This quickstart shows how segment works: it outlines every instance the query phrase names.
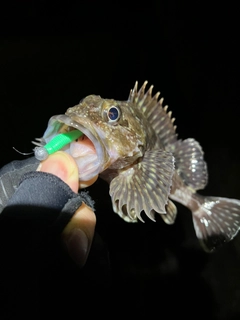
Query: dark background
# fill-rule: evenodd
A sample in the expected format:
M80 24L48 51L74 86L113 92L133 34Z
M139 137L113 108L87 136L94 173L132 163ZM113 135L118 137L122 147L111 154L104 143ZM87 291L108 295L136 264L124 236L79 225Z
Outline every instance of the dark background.
M239 27L237 21L237 9L228 4L223 7L208 4L180 5L178 1L149 1L143 8L140 4L133 6L117 1L110 7L98 2L90 1L86 4L75 1L60 5L57 1L24 1L20 2L10 2L1 11L0 68L1 147L1 166L15 159L25 159L22 155L13 150L13 146L22 152L30 152L32 148L31 141L36 137L41 137L51 115L64 113L66 109L78 103L83 97L92 93L119 100L125 100L137 79L141 85L145 79L154 85L155 92L159 90L176 118L177 130L180 138L194 137L202 145L209 170L209 184L201 194L236 198L240 199L239 124L239 56L237 50L239 39ZM51 263L44 269L36 267L23 281L17 301L9 299L14 293L14 287L7 290L2 303L4 316L19 311L28 310L34 320L38 315L75 315L79 317L96 315L114 318L118 316L172 317L176 314L187 319L240 319L240 236L213 254L204 254L195 236L190 212L178 204L179 213L175 225L167 227L160 218L156 223L146 220L145 224L127 224L112 212L107 184L99 180L89 190L96 203L97 226L95 239L86 267L80 271L70 264Z

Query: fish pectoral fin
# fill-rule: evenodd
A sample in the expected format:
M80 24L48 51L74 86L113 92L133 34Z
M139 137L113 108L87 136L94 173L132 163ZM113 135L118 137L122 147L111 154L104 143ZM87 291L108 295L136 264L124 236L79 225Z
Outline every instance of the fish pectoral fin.
M168 204L166 206L166 214L160 214L161 217L165 223L170 225L173 224L174 224L176 217L177 213L177 209L174 203L170 200L168 200Z
M196 140L190 138L185 140L179 140L175 143L169 146L168 149L170 151L174 154L175 159L176 169L178 173L181 177L185 183L187 185L196 190L204 189L208 181L207 165L203 158L204 154L200 145Z
M212 252L224 243L229 241L233 239L237 234L240 228L240 200L231 199L227 198L213 197L203 197L195 193L194 197L198 204L198 208L193 211L193 221L196 234L202 245L205 251Z
M166 214L166 210L165 207L168 202L168 198L172 182L172 178L174 171L174 158L171 153L163 150L153 150L149 151L146 151L142 160L126 170L123 171L110 182L110 195L112 199L113 206L113 210L121 216L126 221L134 221L138 218L142 221L141 213L143 210L150 219L155 220L154 216L155 212Z

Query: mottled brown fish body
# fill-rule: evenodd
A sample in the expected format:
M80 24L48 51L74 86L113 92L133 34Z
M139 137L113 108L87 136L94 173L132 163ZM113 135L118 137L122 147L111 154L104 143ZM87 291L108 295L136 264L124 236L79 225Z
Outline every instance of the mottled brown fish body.
M98 174L110 184L110 193L114 211L127 222L135 222L139 219L143 221L143 213L153 220L157 212L168 225L174 223L178 209L171 200L179 202L191 210L196 234L205 250L212 251L221 244L234 238L240 229L240 200L215 197L203 197L198 194L197 190L204 189L208 181L207 165L204 160L202 149L198 142L191 138L184 140L178 139L171 112L167 112L168 107L163 105L163 98L159 99L159 92L152 96L153 85L146 91L147 82L138 90L137 81L126 102L109 99L104 99L99 96L91 95L81 100L79 104L67 110L65 115L59 115L51 118L43 138L47 143L55 135L64 130L80 129L94 146L96 153L89 155L78 153L80 141L65 148L65 152L76 155L75 159L81 171L80 180L88 179Z

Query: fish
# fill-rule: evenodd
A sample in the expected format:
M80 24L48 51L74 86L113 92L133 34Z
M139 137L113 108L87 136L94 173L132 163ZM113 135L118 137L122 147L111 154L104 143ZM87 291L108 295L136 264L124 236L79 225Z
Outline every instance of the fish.
M66 113L57 115L51 117L43 137L39 139L40 146L49 142L57 134L77 129L83 133L82 137L68 144L63 150L71 155L79 167L79 181L88 181L97 175L109 184L109 192L114 212L127 222L145 221L145 216L156 222L156 214L159 214L165 223L171 225L175 222L177 214L177 208L174 202L180 203L190 210L196 235L205 251L212 252L227 242L231 241L238 233L240 226L240 201L236 199L200 195L197 191L205 188L208 182L208 172L202 148L195 138L179 139L176 130L175 120L164 101L159 92L153 94L153 84L147 89L148 80L139 89L137 80L126 101L120 101L112 99L105 99L98 95L89 95L84 98L76 105L67 109Z

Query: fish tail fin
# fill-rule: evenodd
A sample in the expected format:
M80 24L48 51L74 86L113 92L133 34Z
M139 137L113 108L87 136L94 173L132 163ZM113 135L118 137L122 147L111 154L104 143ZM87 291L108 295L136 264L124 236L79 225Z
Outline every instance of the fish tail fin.
M205 250L209 252L212 252L224 243L229 241L233 239L237 234L240 228L240 201L235 199L224 198L218 197L208 197L202 196L198 194L194 194L194 199L197 204L193 210L192 208L193 222L196 234L202 245Z

